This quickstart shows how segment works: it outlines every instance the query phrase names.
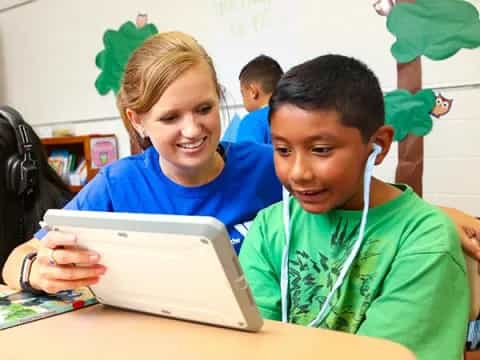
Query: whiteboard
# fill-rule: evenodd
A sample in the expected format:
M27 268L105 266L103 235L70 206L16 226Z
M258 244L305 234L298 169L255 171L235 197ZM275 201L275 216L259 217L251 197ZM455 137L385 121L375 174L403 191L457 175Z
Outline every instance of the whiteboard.
M386 19L377 15L371 6L372 0L298 1L276 0L139 0L135 1L93 0L38 0L0 13L0 101L17 107L31 123L37 125L111 118L118 116L113 93L101 97L93 85L99 72L94 63L96 54L103 49L102 36L106 29L115 29L128 20L134 20L137 12L146 12L159 31L180 30L194 35L212 56L217 69L220 82L226 87L229 106L241 104L238 80L238 74L242 66L252 58L262 53L275 57L285 69L307 59L326 53L338 53L354 56L366 62L377 74L385 91L396 87L396 64L389 51L394 39L385 26ZM424 59L423 79L424 87L445 87L480 83L480 50L461 50L451 59L435 63ZM473 4L480 8L478 0L471 0Z

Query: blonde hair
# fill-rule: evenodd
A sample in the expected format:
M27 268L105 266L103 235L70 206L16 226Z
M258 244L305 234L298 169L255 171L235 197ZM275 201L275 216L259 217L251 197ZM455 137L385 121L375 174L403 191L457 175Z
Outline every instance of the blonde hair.
M135 50L126 65L120 89L117 96L117 106L125 126L133 143L145 149L151 145L150 139L141 137L135 130L126 114L126 110L130 109L141 114L149 111L172 83L193 66L203 62L207 64L211 70L212 78L217 89L217 93L221 99L220 87L212 60L203 47L190 35L180 32L167 32L154 35L145 41L142 46Z

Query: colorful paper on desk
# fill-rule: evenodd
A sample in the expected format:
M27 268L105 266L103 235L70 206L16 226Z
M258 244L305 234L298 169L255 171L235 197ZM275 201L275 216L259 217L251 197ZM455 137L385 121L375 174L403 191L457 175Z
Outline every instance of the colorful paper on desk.
M96 304L98 302L88 288L82 288L77 290L65 292L55 296L43 295L34 295L29 293L6 289L0 289L0 330L48 317Z

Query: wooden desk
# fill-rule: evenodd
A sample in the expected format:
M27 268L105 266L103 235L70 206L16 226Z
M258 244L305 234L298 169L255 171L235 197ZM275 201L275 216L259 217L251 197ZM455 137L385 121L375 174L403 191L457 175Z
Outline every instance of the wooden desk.
M50 359L74 359L135 359L220 359L224 360L237 359L245 360L258 359L295 359L300 360L317 359L349 359L353 360L368 359L410 360L415 358L412 353L401 346L387 341L324 330L316 329L270 321L266 321L261 332L255 334L169 319L111 308L100 305L94 306L0 331L0 359Z

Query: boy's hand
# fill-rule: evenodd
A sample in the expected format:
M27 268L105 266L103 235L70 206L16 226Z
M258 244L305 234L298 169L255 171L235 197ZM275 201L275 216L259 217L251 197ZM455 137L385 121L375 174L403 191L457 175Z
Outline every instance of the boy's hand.
M70 290L94 284L99 281L99 277L105 273L106 269L103 265L99 264L100 257L97 253L77 247L75 235L56 231L50 231L41 242L41 246L38 251L36 260L32 265L30 276L30 285L34 288L53 294L65 290Z

